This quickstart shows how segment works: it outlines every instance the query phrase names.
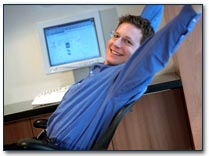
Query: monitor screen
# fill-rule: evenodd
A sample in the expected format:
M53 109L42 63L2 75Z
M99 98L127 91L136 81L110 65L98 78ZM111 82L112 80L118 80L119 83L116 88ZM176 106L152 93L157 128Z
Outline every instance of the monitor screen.
M57 26L46 28L44 30L49 56L50 65L53 66L64 64L72 62L81 61L87 59L95 58L100 56L99 44L98 43L95 25L94 18L90 18L85 20L72 23L69 23Z
M87 14L78 16L71 18L60 19L48 22L42 23L40 30L40 34L42 37L42 50L44 57L44 62L46 70L46 73L53 73L80 68L92 65L94 63L99 62L103 62L105 59L105 52L103 34L102 30L101 23L98 12L95 12Z

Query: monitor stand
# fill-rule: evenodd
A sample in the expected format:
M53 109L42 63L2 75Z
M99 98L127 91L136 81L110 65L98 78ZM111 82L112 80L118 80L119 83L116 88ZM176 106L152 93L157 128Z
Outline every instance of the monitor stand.
M75 83L88 76L90 71L90 67L84 67L86 68L81 68L73 70L73 74Z

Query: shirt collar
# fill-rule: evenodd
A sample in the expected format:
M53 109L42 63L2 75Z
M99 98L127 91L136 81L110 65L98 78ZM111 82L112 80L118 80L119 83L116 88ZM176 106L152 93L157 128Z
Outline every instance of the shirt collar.
M94 64L91 68L90 73L93 74L98 73L110 67L112 67L112 66L102 63L98 63Z

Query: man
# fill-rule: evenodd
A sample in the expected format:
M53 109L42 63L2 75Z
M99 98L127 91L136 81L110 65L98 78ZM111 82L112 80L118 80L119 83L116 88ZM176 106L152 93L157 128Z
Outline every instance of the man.
M47 134L51 141L53 143L62 149L75 150L89 150L95 139L100 137L106 129L114 115L124 106L140 98L146 90L148 85L150 84L156 72L162 69L176 50L180 44L193 29L199 19L200 15L195 12L190 5L186 5L182 10L179 15L174 18L167 26L153 36L154 31L147 20L136 16L126 16L121 18L119 24L108 43L107 48L107 58L104 64L97 64L93 66L89 76L72 86L66 93L61 103L49 119L47 129Z

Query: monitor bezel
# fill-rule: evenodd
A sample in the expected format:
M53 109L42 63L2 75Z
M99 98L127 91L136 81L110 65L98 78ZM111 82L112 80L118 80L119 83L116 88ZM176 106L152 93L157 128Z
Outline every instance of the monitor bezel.
M72 16L46 21L38 23L39 34L40 38L41 50L42 52L44 65L46 74L58 73L59 72L68 71L80 68L88 67L98 62L104 62L106 57L105 42L104 35L102 29L102 24L99 11L94 11L92 12L84 13ZM48 50L45 36L44 31L45 28L57 26L62 25L68 23L72 23L85 20L90 18L94 18L95 25L99 47L100 53L100 57L88 59L87 60L79 61L73 63L69 63L60 65L52 66L50 64Z

